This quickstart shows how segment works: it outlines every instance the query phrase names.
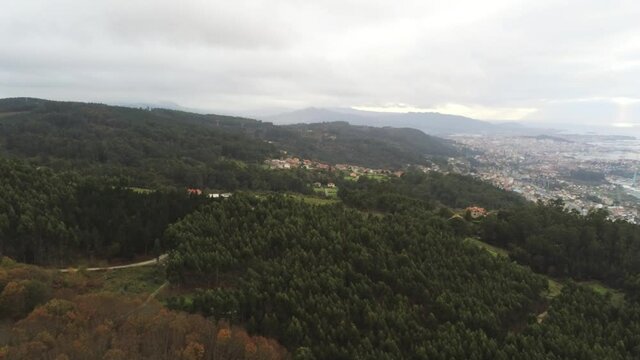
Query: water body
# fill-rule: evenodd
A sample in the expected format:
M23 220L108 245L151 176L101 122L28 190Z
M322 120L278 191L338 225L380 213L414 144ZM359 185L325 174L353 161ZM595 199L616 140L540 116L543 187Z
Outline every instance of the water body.
M610 161L623 160L632 160L640 162L640 140L636 139L632 140L617 140L605 138L601 140L588 140L584 142L590 146L590 150L587 152L582 152L574 155L578 160L606 160Z

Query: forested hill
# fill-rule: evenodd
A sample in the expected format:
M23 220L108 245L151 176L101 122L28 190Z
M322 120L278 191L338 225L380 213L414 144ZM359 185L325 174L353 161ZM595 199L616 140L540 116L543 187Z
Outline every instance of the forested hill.
M257 121L219 116L208 116L164 110L145 110L94 104L62 102L20 98L0 100L0 154L27 159L57 168L89 170L92 174L128 176L143 184L198 185L198 182L222 162L233 160L249 162L259 162L278 153L275 147L263 141L259 141L241 130L245 128L258 128L262 125Z
M248 164L259 164L266 158L279 156L282 149L294 155L331 163L347 162L372 167L400 167L410 163L423 163L426 156L454 155L456 150L443 140L428 136L418 130L402 129L357 127L342 123L289 126L279 126L251 119L214 115L206 115L162 109L138 109L97 104L70 102L59 102L28 98L0 99L0 154L30 160L56 168L88 170L91 174L127 176L142 184L155 183L185 186L208 186L210 178L221 171L241 171L238 161Z
M351 125L346 122L329 122L323 123L287 125L285 128L292 131L297 135L282 143L288 150L307 158L313 158L334 163L341 163L358 164L371 167L382 167L391 168L411 164L420 164L425 163L425 155L432 157L452 156L457 155L456 149L444 139L428 135L419 130L407 128L377 127Z

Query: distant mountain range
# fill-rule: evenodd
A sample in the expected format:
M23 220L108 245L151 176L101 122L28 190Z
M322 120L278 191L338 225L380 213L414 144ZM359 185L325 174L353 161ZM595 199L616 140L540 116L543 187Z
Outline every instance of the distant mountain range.
M389 113L364 111L346 108L308 108L300 110L262 118L277 124L316 123L341 121L354 125L365 125L379 127L411 128L420 130L428 134L439 135L468 134L494 134L535 135L553 133L552 129L531 128L518 123L502 123L498 124L474 119L462 116L437 113Z

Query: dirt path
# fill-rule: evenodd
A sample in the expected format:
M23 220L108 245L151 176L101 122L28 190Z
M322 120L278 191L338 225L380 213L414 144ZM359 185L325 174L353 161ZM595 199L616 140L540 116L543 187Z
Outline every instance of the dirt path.
M142 306L144 306L150 302L153 299L165 288L169 285L169 282L167 281L166 280L163 284L152 293L151 293L143 304Z
M84 269L87 271L102 271L131 268L154 265L164 261L168 255L164 254L155 259L153 259L136 263L115 266L105 267L98 267ZM59 269L60 272L65 273L71 273L79 270L75 268L68 268L66 269Z

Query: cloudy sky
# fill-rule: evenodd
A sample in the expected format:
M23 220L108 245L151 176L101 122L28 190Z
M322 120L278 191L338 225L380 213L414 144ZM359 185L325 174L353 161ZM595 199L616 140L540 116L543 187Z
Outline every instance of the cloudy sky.
M570 122L622 127L640 124L640 1L594 0L465 0L427 1L326 0L320 1L275 0L253 1L75 0L2 0L0 14L0 97L22 96L115 103L172 102L187 107L227 113L258 114L309 107L352 107L385 111L437 111L493 120L522 120L543 122Z

